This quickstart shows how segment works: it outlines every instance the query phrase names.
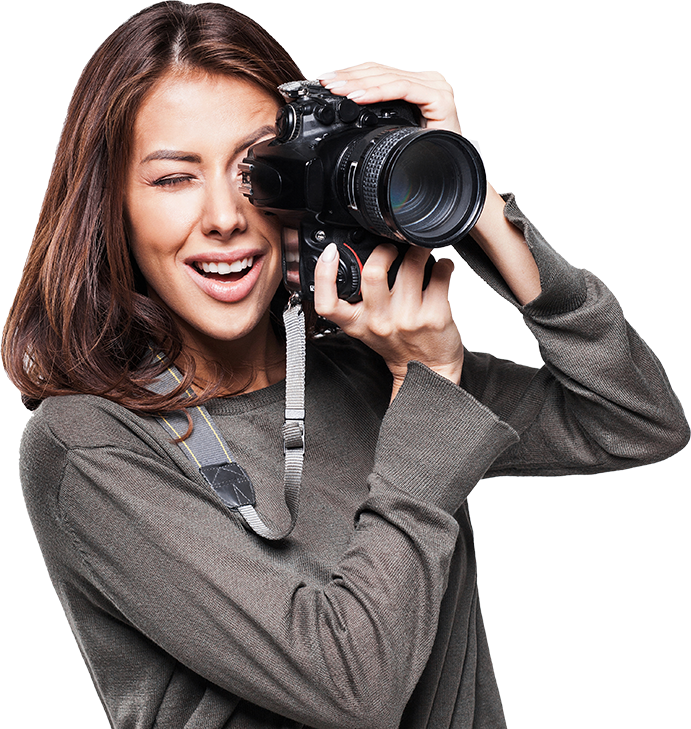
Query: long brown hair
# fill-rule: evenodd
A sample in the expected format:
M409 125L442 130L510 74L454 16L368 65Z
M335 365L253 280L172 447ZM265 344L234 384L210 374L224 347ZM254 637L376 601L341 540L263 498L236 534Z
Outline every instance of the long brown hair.
M28 408L49 396L79 393L100 395L141 413L159 412L193 404L181 395L194 378L194 360L184 354L178 330L169 314L146 296L142 278L129 253L123 213L123 194L136 114L148 92L159 79L172 69L194 69L248 79L281 101L276 86L303 76L286 51L258 24L233 9L214 3L191 5L173 1L156 4L131 17L101 45L82 72L70 104L31 249L3 335L2 356L8 375L21 391ZM172 361L182 362L185 379L181 387L169 395L155 395L145 388L162 367L149 353L151 340ZM199 402L213 395L213 386L199 395Z

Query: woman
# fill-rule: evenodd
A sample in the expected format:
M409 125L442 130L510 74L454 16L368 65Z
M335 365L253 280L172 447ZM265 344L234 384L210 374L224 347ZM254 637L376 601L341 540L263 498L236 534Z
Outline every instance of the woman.
M237 190L237 165L250 145L271 135L279 83L302 76L285 52L259 28L225 8L167 3L144 11L116 31L95 54L75 92L30 258L5 334L5 365L32 407L42 403L27 429L22 454L23 481L30 511L49 570L113 726L431 726L503 726L503 718L480 615L466 496L483 475L588 473L652 462L679 450L689 437L683 414L655 357L628 328L614 299L597 279L568 265L546 244L510 198L505 202L490 187L486 207L463 251L470 264L523 312L548 364L539 371L464 351L447 299L451 263L439 260L423 293L424 251L411 248L390 292L385 276L393 254L389 245L375 250L364 271L362 303L350 305L335 296L336 255L327 247L316 270L315 309L344 332L315 340L307 350L307 454L298 517L289 537L274 544L258 537L210 490L181 449L153 416L202 401L256 486L258 511L276 523L286 522L280 429L284 394L283 333L270 314L281 303L279 231L275 221L250 205ZM428 125L460 132L450 90L441 78L367 64L323 77L322 84L361 103L402 98L419 105ZM160 351L184 373L183 386L162 395L153 391Z

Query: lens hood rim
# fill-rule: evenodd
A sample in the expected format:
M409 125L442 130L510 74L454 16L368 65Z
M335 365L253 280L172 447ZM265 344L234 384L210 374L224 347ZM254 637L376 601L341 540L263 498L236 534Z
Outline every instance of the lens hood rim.
M382 172L384 184L379 184L379 208L387 227L404 240L419 246L433 248L449 245L456 243L470 232L481 215L486 197L486 175L483 162L477 150L467 139L450 130L418 128L415 133L404 137L395 145L388 156ZM432 142L441 141L443 147L455 148L461 152L463 161L462 186L471 186L467 208L458 215L457 221L452 224L451 230L434 235L417 233L410 229L411 225L401 223L393 209L391 201L391 182L397 164L404 153L413 145L421 141ZM454 158L454 164L458 165L458 160Z

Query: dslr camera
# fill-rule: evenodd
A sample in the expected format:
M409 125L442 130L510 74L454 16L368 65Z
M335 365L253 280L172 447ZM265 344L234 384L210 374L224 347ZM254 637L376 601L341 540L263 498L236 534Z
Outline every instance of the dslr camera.
M475 147L459 135L448 131L422 128L418 107L403 101L360 105L349 99L332 94L315 81L294 81L278 87L287 102L277 113L275 138L251 146L241 164L241 191L256 206L278 216L282 224L283 270L284 282L289 291L313 299L315 265L320 254L331 241L337 244L340 257L337 285L340 299L359 301L361 269L371 253L380 243L393 241L400 253L389 274L390 286L408 245L434 248L456 243L471 230L483 208L486 191L485 169Z

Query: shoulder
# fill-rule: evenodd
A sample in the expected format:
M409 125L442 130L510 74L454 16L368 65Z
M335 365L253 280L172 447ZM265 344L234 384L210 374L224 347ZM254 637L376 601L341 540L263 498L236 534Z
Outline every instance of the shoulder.
M46 398L33 414L25 428L21 442L19 463L22 488L29 513L40 541L55 530L62 521L58 504L62 484L72 455L86 449L96 449L100 446L114 445L122 435L113 425L114 421L109 412L113 410L113 404L95 396L79 395Z
M108 400L92 395L66 395L59 397L51 397L43 401L30 417L24 432L28 435L43 433L52 433L54 437L68 448L76 448L88 446L111 445L113 439L121 436L122 427L117 427L118 423L122 425L129 421L133 421L137 417L127 409Z
M86 395L71 395L49 398L40 405L28 422L23 435L20 450L20 477L25 500L36 525L54 512L65 486L73 481L75 470L81 472L86 468L90 478L100 482L106 473L119 473L116 482L138 469L160 468L172 473L180 471L186 466L184 457L155 419L142 417L115 403L96 396Z
M67 450L79 448L92 448L129 445L140 441L145 433L152 432L146 419L138 416L122 406L98 396L76 394L49 398L43 402L30 419L25 430L24 441L32 442L38 440L52 439Z

